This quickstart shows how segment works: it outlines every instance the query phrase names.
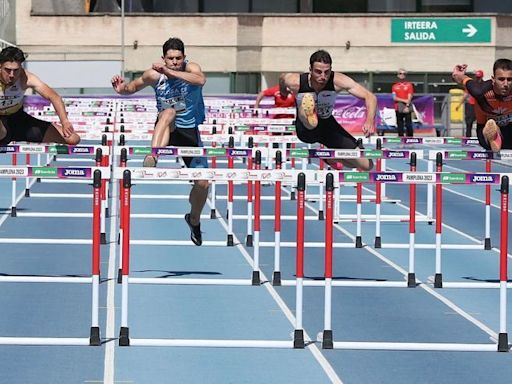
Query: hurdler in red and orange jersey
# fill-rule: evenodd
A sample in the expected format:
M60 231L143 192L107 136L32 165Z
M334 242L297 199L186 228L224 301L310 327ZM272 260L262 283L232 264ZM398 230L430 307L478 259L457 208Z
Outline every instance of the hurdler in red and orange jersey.
M512 149L512 61L508 59L497 59L493 66L493 74L490 80L478 83L465 74L467 68L467 64L456 65L452 74L453 79L458 83L464 85L469 94L475 98L475 108L477 124L477 134L480 144L483 148L497 152L502 149Z

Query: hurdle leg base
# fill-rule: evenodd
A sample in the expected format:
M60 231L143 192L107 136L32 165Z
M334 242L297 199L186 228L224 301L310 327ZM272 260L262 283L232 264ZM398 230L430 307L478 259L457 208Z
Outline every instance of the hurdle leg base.
M298 329L294 330L294 342L293 344L295 349L304 349L305 347L304 337L304 333L302 329Z
M107 244L106 233L101 233L100 236L100 244Z
M356 236L356 240L355 245L356 248L361 248L363 247L362 242L362 237L360 236Z
M434 281L434 287L437 288L441 288L443 287L442 282L442 274L440 273L436 273Z
M296 200L296 196L295 191L291 191L290 196L290 200Z
M254 235L251 234L247 235L246 240L246 246L251 247L253 247L253 236Z
M122 283L122 269L118 269L117 283L120 284Z
M25 197L30 197L30 189L26 188L28 189L25 189Z
M129 328L127 327L121 327L120 329L119 342L119 346L128 346L130 345L129 334Z
M90 332L90 340L89 345L92 346L100 346L101 344L100 335L100 331L99 327L91 327Z
M210 217L211 219L215 219L216 217L216 213L215 209L211 209L210 213Z
M17 215L17 211L16 207L11 207L11 217L16 217Z
M252 284L253 286L257 286L261 284L260 275L259 271L253 271L252 274Z
M41 181L41 178L37 178L36 181L38 183L42 182Z
M415 273L408 273L408 282L407 286L410 288L412 288L416 287L416 282Z
M506 333L500 333L498 339L498 352L507 352L509 351L508 338L508 334Z
M234 246L233 234L228 234L227 237L227 246Z
M380 248L382 247L381 238L380 236L376 237L375 236L375 240L374 247L376 248Z
M273 275L272 284L274 286L281 286L281 272L279 271L275 271L274 273L273 271Z
M492 248L491 243L491 239L489 238L485 238L484 243L484 249L487 250L491 250Z
M117 240L117 244L121 244L121 235L122 234L118 233Z
M322 342L322 348L325 349L333 349L333 334L332 330L325 330L323 331Z
M108 218L109 216L109 208L105 208L105 218Z
M319 211L318 214L318 220L322 221L323 219L324 221L324 211Z

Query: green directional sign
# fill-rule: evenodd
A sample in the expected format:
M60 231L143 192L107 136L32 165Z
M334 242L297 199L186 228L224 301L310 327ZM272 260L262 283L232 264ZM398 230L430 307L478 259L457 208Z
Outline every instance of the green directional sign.
M479 43L491 43L491 18L393 18L391 21L391 42L396 43Z

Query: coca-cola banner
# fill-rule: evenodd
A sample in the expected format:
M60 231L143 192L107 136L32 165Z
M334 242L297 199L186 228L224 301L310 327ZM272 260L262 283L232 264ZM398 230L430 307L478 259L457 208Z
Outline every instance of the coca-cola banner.
M362 125L366 118L366 107L364 101L349 95L338 95L336 101L334 115L336 119L345 129L353 134L360 134ZM414 110L415 112L413 117L416 128L424 126L428 126L432 127L434 123L434 103L432 95L424 95L422 96L417 96L413 98ZM394 107L391 95L377 95L378 103L378 109L375 123L377 129L382 130L396 128L396 118L394 118ZM387 120L388 115L391 119Z
M355 135L362 134L361 127L366 118L366 107L364 101L350 95L338 95L336 99L335 108L333 113L336 119L346 130ZM432 127L434 123L434 102L432 94L413 97L414 113L413 117L415 128L428 127ZM396 119L394 116L394 107L391 95L377 95L378 103L378 109L375 122L377 130L381 130L392 129L396 128ZM254 106L254 97L246 95L231 95L227 96L208 96L204 98L207 105L225 105L229 106L238 105ZM262 107L271 107L272 99L267 97L261 104Z

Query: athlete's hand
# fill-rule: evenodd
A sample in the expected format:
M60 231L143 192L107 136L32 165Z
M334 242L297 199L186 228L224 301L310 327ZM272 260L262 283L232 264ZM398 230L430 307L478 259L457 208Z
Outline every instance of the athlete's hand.
M63 121L65 122L61 122L62 132L63 136L66 138L70 137L74 132L75 132L72 123L68 120Z
M465 76L466 71L467 67L467 64L459 64L455 66L452 73L452 77L456 82L461 83Z
M124 88L125 84L125 80L120 75L116 75L112 77L111 82L112 86L117 93L121 94Z
M158 72L159 73L164 73L165 67L165 65L161 63L155 63L153 64L152 65L152 69Z
M375 131L375 127L373 123L367 122L365 122L362 127L362 131L365 137L367 138L371 136Z

